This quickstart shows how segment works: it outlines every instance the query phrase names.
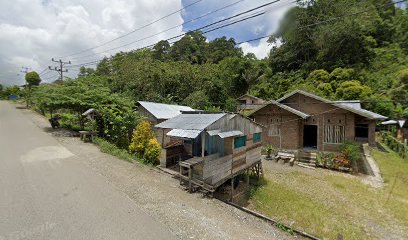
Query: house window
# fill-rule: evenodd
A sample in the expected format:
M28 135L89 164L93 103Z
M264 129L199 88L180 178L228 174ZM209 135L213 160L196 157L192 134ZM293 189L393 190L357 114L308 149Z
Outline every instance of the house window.
M253 143L256 143L261 141L261 133L254 133L253 136Z
M239 137L235 137L234 142L234 147L235 149L238 148L245 146L246 146L246 136L241 136Z
M279 125L275 124L271 125L269 125L268 136L279 136L280 134L280 130Z
M324 143L331 143L336 144L344 142L345 138L345 130L344 126L338 125L325 125L324 130Z

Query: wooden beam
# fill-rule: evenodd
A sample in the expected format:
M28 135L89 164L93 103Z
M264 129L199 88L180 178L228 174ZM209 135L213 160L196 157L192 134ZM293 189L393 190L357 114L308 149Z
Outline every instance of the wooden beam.
M202 158L206 157L205 156L205 132L204 130L201 134L201 142L202 140L201 144L202 146L201 145L202 149L201 149L202 151Z

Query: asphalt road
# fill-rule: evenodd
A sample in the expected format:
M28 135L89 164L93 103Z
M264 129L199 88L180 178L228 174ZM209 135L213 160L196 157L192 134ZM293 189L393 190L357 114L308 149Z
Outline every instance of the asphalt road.
M19 239L134 239L171 239L175 238L166 227L153 219L146 213L140 210L136 204L122 192L110 184L104 177L97 174L89 168L76 156L58 143L54 138L37 127L11 103L0 101L0 240Z

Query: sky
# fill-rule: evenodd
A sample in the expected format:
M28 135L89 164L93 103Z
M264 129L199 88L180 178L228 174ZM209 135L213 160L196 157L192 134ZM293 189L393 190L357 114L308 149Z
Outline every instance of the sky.
M203 26L270 2L269 0L146 0L23 0L0 0L0 67L0 84L5 85L24 84L24 73L20 73L21 67L29 67L33 71L41 72L41 77L44 82L51 82L57 79L57 72L45 70L48 66L55 66L51 59L71 61L72 65L93 61L120 51L127 51L156 43L160 40L169 38ZM267 14L205 34L209 40L223 36L232 37L238 42L244 41L269 34L275 31L282 16L292 5L289 0L283 0L262 9L267 10ZM266 57L271 46L264 40L240 44L245 53L252 52L259 58ZM79 66L69 68L68 77L76 77ZM174 12L176 13L139 30L133 31ZM228 5L230 6L204 17L200 17ZM110 41L126 34L128 35L114 41ZM197 16L202 18L193 21ZM178 11L185 6L184 10Z

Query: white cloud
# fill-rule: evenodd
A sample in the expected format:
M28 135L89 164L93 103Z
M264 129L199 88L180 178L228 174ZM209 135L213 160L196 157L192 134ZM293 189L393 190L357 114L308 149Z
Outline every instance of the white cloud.
M285 3L266 9L269 12L264 16L263 21L257 24L253 29L254 34L258 37L260 32L267 32L267 34L273 33L278 29L280 21L281 21L288 10L294 6L294 4ZM268 38L264 38L259 41L256 45L253 43L244 43L240 45L242 48L245 54L251 52L255 54L257 58L262 59L268 56L273 45L267 42Z
M50 58L68 55L103 43L119 36L181 8L181 0L141 0L137 1L131 0L120 0L116 1L104 0L16 0L12 2L6 1L0 1L0 9L5 10L0 13L0 83L7 85L23 84L23 75L17 76L22 66L30 66L33 70L40 71L52 64ZM98 58L101 54L86 58L82 57L118 46L184 22L180 13L172 16L151 26L110 44L82 54L71 58L73 63L79 63ZM182 29L178 28L161 35L124 48L120 48L116 51L132 49L156 42L161 38L167 38L181 33ZM49 77L57 74L50 73L45 76L44 80L56 80ZM109 51L105 54L113 54L115 51ZM72 72L70 76L76 76Z
M85 0L21 0L7 1L0 1L0 9L4 9L0 14L0 84L20 84L24 82L23 75L17 76L22 66L28 66L39 72L52 64L51 59L67 55L102 44L181 8L183 0ZM185 12L174 15L112 43L69 58L75 64L94 60L104 56L113 54L118 51L125 51L152 44L160 40L174 36L183 32L183 28L179 27L159 35L116 50L107 51L107 50L145 37L182 23ZM278 22L288 8L282 7L275 10L264 16L252 19L216 32L217 36L226 35L246 40L251 37L255 37L276 30ZM220 12L221 17L227 17L260 5L267 2L259 0L260 1L245 1L227 10ZM261 59L268 54L270 48L265 39L256 44L246 43L241 45L245 52L253 52ZM198 16L195 13L196 9L202 9L206 12L227 5L224 1L214 0L206 0L188 10L191 14L190 18ZM50 73L45 76L44 80L52 81L54 73ZM212 16L205 20L212 20L219 19ZM69 76L74 77L77 72L71 72ZM249 38L246 34L253 34Z
M253 45L250 43L242 43L240 46L245 54L250 53L254 53L257 57L258 59L262 59L268 56L272 45L267 42L267 38L263 38L265 39L261 39L257 45Z

